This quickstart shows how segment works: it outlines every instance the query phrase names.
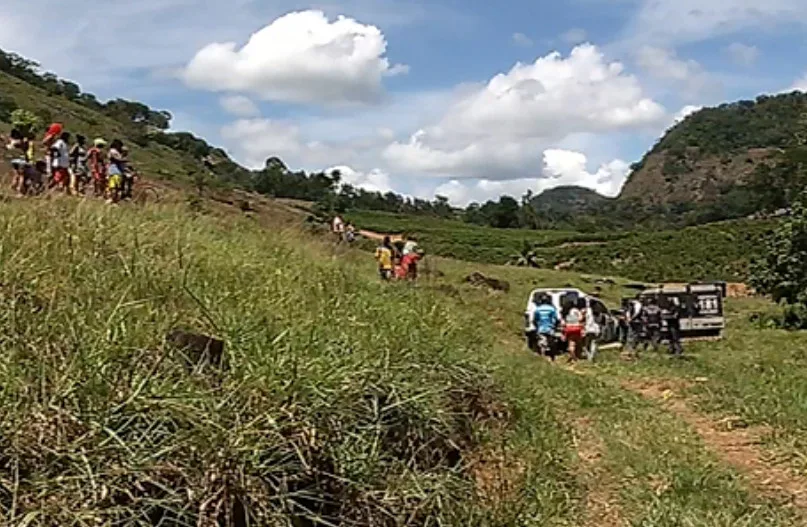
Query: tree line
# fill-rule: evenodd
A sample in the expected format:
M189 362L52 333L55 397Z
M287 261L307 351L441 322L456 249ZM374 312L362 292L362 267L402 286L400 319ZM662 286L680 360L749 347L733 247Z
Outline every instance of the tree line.
M457 208L450 205L447 198L438 196L431 200L408 197L392 192L373 192L348 184L338 172L326 173L291 170L277 157L269 157L262 169L250 170L233 161L225 151L188 132L168 132L172 118L171 112L151 108L141 102L118 99L102 102L90 93L83 92L78 84L41 71L39 64L18 55L0 50L0 70L52 95L61 97L100 113L123 125L128 138L140 146L161 145L186 154L197 162L184 175L200 188L208 186L235 187L274 197L313 201L319 211L332 212L359 209L450 218L473 224L508 229L563 229L587 232L638 228L664 228L693 225L748 216L759 211L786 207L796 193L807 184L805 165L807 161L806 134L799 135L806 122L807 95L798 93L769 97L763 96L754 101L742 101L699 112L676 126L656 144L653 151L665 150L674 153L697 145L706 152L730 152L747 147L777 145L789 148L779 160L760 166L750 182L725 188L717 201L712 203L643 204L637 201L605 198L585 189L567 188L543 197L529 192L519 199L509 196ZM15 102L0 95L0 121L7 121L17 107ZM633 169L641 169L641 161Z

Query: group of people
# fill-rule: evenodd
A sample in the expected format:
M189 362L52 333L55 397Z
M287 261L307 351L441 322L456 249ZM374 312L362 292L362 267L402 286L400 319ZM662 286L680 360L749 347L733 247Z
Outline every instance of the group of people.
M345 222L338 214L332 219L331 230L336 237L338 243L354 243L356 236L356 228L351 222Z
M90 146L84 135L76 135L74 142L72 135L64 129L62 124L54 123L48 129L40 143L43 154L38 160L35 151L35 139L31 133L24 133L18 128L13 129L6 141L6 149L18 154L12 161L13 174L12 187L20 196L39 193L46 189L55 189L70 194L82 194L90 188L96 197L105 197L110 203L131 198L136 174L130 163L128 150L119 138L109 143L102 138L95 138Z
M633 353L649 349L657 352L660 347L664 336L668 342L670 355L679 356L683 354L683 348L681 342L681 319L683 315L683 308L677 298L671 297L661 304L656 296L650 296L643 302L639 299L633 299L622 310L619 320L620 339L626 351Z
M418 274L418 264L424 253L412 237L405 235L401 243L397 245L392 242L390 236L385 236L375 252L375 258L378 264L379 275L382 280L389 281L393 279L416 281Z
M587 298L565 299L560 310L556 308L550 295L538 292L532 302L535 306L532 314L536 341L530 345L533 350L553 360L559 355L567 352L570 361L577 361L584 357L593 362L598 350L598 343L603 332L604 314L596 314ZM668 342L670 355L680 356L684 353L681 341L681 328L682 306L673 298L661 305L657 297L651 295L643 303L640 299L631 300L618 319L619 340L627 354L635 356L642 350L658 351L664 338Z
M404 234L400 241L393 242L390 236L383 237L380 245L376 248L374 256L378 266L379 276L383 281L400 280L416 281L418 274L418 263L425 255L413 236ZM340 215L335 215L331 222L331 231L335 238L337 244L346 243L353 243L356 239L358 232L353 224L344 220Z
M533 301L535 308L532 315L536 331L537 342L532 347L539 353L552 360L566 351L571 362L579 361L584 355L588 360L593 361L598 351L598 343L601 333L601 320L594 312L589 301L581 296L575 300L567 299L561 307L560 311L556 308L550 295L545 293L537 293Z

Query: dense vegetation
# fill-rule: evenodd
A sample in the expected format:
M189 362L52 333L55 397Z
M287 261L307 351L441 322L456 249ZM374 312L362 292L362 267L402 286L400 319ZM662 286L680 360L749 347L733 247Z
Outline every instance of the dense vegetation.
M803 145L807 137L807 93L793 92L774 96L761 95L755 101L743 100L697 111L670 129L651 150L650 154L663 151L670 154L683 154L687 148L697 148L701 156L715 156L728 155L756 148L786 148ZM641 162L633 167L636 171L641 167Z
M807 139L807 94L799 92L772 96L762 95L754 101L746 100L699 110L671 128L633 169L620 200L630 198L640 201L662 203L673 213L671 219L679 224L695 224L743 217L787 207L803 186L804 158L803 148Z
M807 194L803 193L794 202L791 213L765 241L763 249L759 257L752 265L751 283L760 293L771 296L773 300L782 304L781 310L768 320L777 326L789 329L807 329Z

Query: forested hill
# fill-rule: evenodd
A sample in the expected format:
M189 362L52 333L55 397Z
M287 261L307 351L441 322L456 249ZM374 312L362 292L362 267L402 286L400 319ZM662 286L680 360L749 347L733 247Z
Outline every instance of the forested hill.
M640 162L636 163L633 171L620 196L621 201L631 200L646 203L678 206L682 210L700 206L717 205L727 213L734 215L755 212L761 207L785 206L789 198L788 191L802 185L794 178L800 170L803 148L807 139L807 94L799 92L772 96L760 96L754 101L741 101L701 110L692 114L669 130Z

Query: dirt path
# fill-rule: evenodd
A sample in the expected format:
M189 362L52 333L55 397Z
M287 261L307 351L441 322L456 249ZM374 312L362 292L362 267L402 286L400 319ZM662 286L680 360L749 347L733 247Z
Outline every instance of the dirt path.
M384 239L384 237L389 236L391 241L391 242L402 241L403 239L402 235L380 233L373 231L362 229L357 232L362 236L369 239L380 241Z
M583 527L620 527L627 524L621 513L618 496L619 485L603 464L602 460L605 450L604 444L593 428L593 423L584 417L574 420L572 427L574 442L580 462L581 477L587 488L584 505Z
M769 430L763 426L745 427L743 423L733 423L731 419L716 422L694 410L679 394L684 385L673 381L644 380L622 382L622 387L660 404L664 408L689 425L699 435L705 446L723 462L733 467L744 476L753 488L766 497L785 501L786 506L796 509L800 516L807 516L807 481L790 472L787 468L776 464L767 457L763 449L759 447L762 438Z

